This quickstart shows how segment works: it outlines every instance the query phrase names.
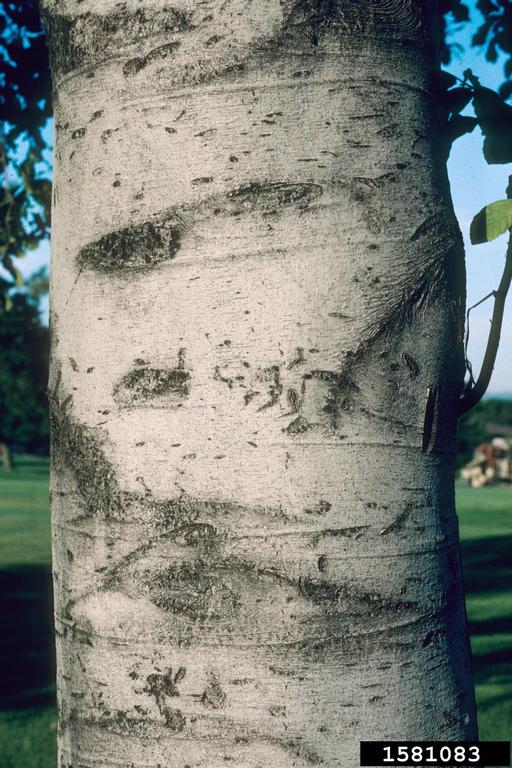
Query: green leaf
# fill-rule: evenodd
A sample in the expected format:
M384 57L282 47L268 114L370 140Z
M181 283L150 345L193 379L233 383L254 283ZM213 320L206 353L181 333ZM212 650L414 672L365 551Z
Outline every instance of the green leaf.
M490 164L503 164L512 162L512 107L503 101L498 94L490 89L478 86L473 97L473 105L483 133L485 137L483 149L485 159Z
M473 95L472 89L465 87L458 87L447 91L444 98L445 105L450 113L454 114L458 114L467 106Z
M474 218L471 224L470 231L471 244L479 244L491 241L512 227L512 199L507 199L494 202L484 207Z
M451 88L457 84L457 78L449 72L441 71L435 74L438 82L438 89L442 90Z
M456 115L450 119L446 126L446 136L449 141L452 142L463 135L472 131L478 123L478 119L473 117Z
M501 85L499 89L499 93L501 97L503 100L507 100L512 94L512 80L508 80Z

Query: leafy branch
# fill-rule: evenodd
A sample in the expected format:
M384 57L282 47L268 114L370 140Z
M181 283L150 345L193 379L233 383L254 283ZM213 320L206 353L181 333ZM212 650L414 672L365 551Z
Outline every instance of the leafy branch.
M512 93L512 89L502 87L499 93L483 86L471 70L466 69L461 80L448 73L443 73L441 83L446 88L440 100L446 121L445 137L448 153L453 141L479 126L484 136L483 154L487 164L503 164L512 162L512 107L504 100ZM488 388L494 367L501 334L505 304L512 278L512 233L509 238L503 274L498 289L477 304L493 295L494 305L489 336L482 366L477 381L473 379L472 369L467 357L467 345L469 337L469 313L473 307L468 310L467 319L466 354L466 367L469 373L469 381L459 402L459 415L466 413L480 401ZM475 245L491 241L507 231L512 232L512 177L510 177L507 192L507 199L488 204L473 219L470 230L471 243ZM474 117L460 114L469 105L473 105Z
M498 289L491 294L495 297L489 337L480 373L475 383L471 374L467 388L459 401L458 411L460 416L467 412L479 402L487 390L492 374L500 341L505 303L512 279L512 176L510 176L507 191L507 199L494 202L484 207L474 218L471 224L470 235L472 244L479 244L491 241L508 230L509 238L503 274Z
M50 79L47 49L36 0L12 0L0 6L0 109L2 113L2 124L0 132L0 264L13 280L1 282L0 295L8 306L7 296L11 287L19 287L22 281L21 275L16 266L16 259L35 247L48 236L50 227L51 169L48 148L44 132L52 112Z

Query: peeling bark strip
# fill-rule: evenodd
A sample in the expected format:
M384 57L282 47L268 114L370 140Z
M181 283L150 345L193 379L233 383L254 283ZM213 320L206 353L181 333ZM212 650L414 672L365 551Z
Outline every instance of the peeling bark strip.
M136 270L147 270L164 261L174 258L179 250L182 236L185 230L184 222L174 212L168 212L152 220L130 226L107 234L82 248L78 253L77 262L81 269L93 269L100 272L113 273Z
M149 38L183 32L190 28L191 14L187 11L169 6L162 8L138 8L134 10L123 9L107 13L86 13L75 16L67 16L50 9L47 5L43 5L42 10L43 22L51 43L50 48L50 58L53 78L59 77L81 67L119 55L119 50L135 42L140 43Z
M434 449L437 429L437 422L439 413L438 388L434 386L428 386L427 399L425 409L422 442L422 452L430 452Z

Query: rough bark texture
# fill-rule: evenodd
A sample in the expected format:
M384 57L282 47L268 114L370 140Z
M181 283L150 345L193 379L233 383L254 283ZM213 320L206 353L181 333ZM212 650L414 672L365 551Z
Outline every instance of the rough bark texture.
M356 767L360 739L461 739L473 737L476 729L454 507L454 420L462 376L460 333L464 302L461 242L447 189L442 147L430 87L435 55L426 3L415 0L177 0L173 5L155 0L44 0L55 86L56 130L52 286L52 481L61 768L128 766L187 768Z

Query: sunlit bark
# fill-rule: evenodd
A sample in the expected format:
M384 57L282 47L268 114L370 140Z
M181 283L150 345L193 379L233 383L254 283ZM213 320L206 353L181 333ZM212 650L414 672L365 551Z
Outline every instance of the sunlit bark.
M455 411L463 374L460 334L464 303L461 241L450 201L432 89L436 58L426 1L221 0L165 2L44 0L44 10L53 62L56 131L52 274L52 479L61 766L267 767L358 766L360 739L461 739L475 735L475 717L461 581L453 486Z

